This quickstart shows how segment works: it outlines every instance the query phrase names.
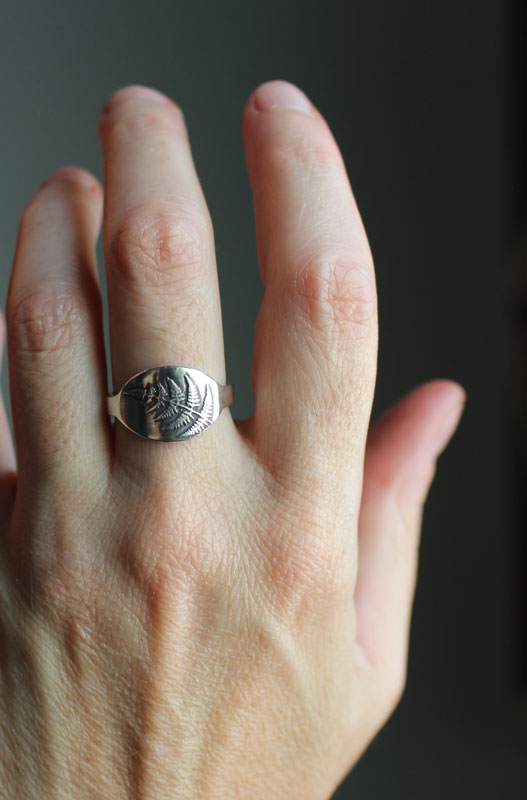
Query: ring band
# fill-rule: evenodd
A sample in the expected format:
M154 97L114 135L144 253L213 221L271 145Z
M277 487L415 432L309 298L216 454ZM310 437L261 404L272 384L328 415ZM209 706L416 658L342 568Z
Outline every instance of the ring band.
M147 369L129 378L116 395L107 395L107 411L131 431L144 438L168 442L183 441L201 433L209 428L216 420L224 407L231 405L233 401L233 385L223 386L198 369L181 366L167 365Z

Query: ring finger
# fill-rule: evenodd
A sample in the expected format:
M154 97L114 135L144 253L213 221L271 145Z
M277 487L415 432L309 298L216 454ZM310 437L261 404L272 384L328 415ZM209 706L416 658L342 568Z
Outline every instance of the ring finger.
M220 303L211 220L194 166L184 120L180 109L164 95L145 87L129 86L113 94L99 117L99 129L103 152L105 204L103 223L103 240L107 273L112 373L115 393L135 373L157 365L172 364L197 367L221 383L225 383L225 372ZM119 424L115 430L117 451L125 447L129 462L130 448L140 447L144 464L145 442ZM227 424L228 415L223 413L217 424ZM152 443L152 451L160 452L158 443Z

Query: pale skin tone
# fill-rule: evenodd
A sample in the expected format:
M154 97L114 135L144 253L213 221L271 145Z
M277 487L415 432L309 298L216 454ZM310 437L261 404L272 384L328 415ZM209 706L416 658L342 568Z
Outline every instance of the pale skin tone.
M15 444L2 409L0 420L1 557L0 562L0 784L6 800L82 798L328 800L393 710L403 692L422 509L440 453L456 428L465 398L461 386L449 380L434 380L412 391L370 428L377 350L376 293L372 257L339 150L324 118L291 83L272 82L259 86L248 99L243 113L243 139L254 200L259 266L266 294L257 320L252 374L255 408L249 420L234 420L228 408L208 431L184 443L160 443L139 438L105 413L107 387L95 245L101 223L108 285L113 386L116 392L132 374L163 363L196 366L222 383L227 383L212 225L193 163L182 112L172 100L146 87L125 87L111 97L98 121L104 160L104 186L82 168L63 167L33 193L22 216L6 306L7 349Z

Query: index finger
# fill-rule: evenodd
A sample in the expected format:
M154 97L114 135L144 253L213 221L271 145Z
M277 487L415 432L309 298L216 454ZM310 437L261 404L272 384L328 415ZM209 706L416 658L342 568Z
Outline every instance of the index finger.
M244 142L254 201L258 251L261 274L266 292L257 322L253 371L255 407L248 429L264 453L265 462L284 474L298 475L298 469L314 469L321 461L327 474L327 464L348 466L354 461L360 474L375 382L377 342L376 289L371 252L340 151L326 122L300 90L285 81L275 81L259 86L246 105L243 123Z

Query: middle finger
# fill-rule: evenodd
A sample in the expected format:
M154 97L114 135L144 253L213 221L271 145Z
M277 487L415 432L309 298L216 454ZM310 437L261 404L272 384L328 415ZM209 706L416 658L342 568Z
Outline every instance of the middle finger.
M99 117L99 129L103 152L105 203L103 225L103 241L107 273L113 389L116 393L128 378L144 369L164 364L175 364L197 367L221 383L226 383L221 316L212 224L193 161L183 116L179 108L165 96L145 87L130 86L115 92ZM118 435L126 438L128 445L135 435L119 425Z

